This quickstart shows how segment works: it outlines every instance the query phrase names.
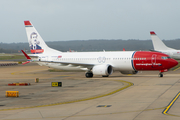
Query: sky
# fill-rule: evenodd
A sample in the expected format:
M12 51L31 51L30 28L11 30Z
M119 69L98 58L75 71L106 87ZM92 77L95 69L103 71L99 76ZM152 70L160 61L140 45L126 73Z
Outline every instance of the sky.
M149 32L154 30L158 36L162 39L168 40L180 38L180 0L0 0L1 4L0 5L0 33L1 37L0 42L6 43L10 43L27 42L27 38L24 25L24 20L30 20L41 36L45 41L57 41L80 40L105 39L120 39L125 40L132 39L147 40L151 39Z

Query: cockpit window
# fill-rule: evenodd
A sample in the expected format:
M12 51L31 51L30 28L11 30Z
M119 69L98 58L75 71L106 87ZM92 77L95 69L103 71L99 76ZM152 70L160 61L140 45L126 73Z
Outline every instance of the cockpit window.
M166 57L160 57L163 59L170 59L170 57L168 56Z

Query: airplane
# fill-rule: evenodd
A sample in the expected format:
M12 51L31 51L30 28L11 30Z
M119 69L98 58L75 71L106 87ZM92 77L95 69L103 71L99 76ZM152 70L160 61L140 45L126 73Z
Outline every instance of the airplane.
M159 76L159 77L163 77L163 72L167 72L168 70L169 69L177 65L179 63L167 55L162 53L157 52L145 51L115 51L87 52L62 52L48 47L30 21L24 21L26 31L30 49L31 53L31 54L27 55L22 49L23 54L25 55L28 60L28 61L23 64L25 64L31 62L36 62L40 65L48 66L49 67L64 70L81 70L86 71L85 76L88 78L92 78L94 74L95 75L100 75L103 77L107 77L113 73L115 71L119 71L123 74L137 74L139 70L140 71L152 71L157 70L155 71L160 71Z
M180 50L177 50L166 46L162 41L156 34L154 31L150 31L150 33L152 41L154 47L154 51L160 52L164 53L168 55L172 58L178 60L180 60Z

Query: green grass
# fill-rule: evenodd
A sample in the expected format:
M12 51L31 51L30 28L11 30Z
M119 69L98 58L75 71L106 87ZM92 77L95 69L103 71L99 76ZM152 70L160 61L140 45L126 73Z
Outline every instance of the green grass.
M9 54L0 54L0 60L9 60L22 59L26 59L25 56L21 55L17 55Z

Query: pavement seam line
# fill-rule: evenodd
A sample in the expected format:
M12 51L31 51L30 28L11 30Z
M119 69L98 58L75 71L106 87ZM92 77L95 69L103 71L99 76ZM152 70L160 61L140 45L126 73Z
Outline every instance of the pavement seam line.
M85 115L87 114L83 115L78 115L70 116L71 117L79 117L92 116L106 115L118 114L129 113L138 112L145 111L149 111L163 109L167 107L163 107L161 108L157 108L151 109L141 110L129 111L121 112L107 113L93 114L89 114ZM55 118L61 118L68 117L69 119L69 116L58 116L59 117L44 117L43 119L47 119L52 118L50 119ZM30 119L41 119L43 118L19 118L17 119L12 119L15 120L20 120L23 119L21 120ZM6 119L4 120L8 120L10 119Z

